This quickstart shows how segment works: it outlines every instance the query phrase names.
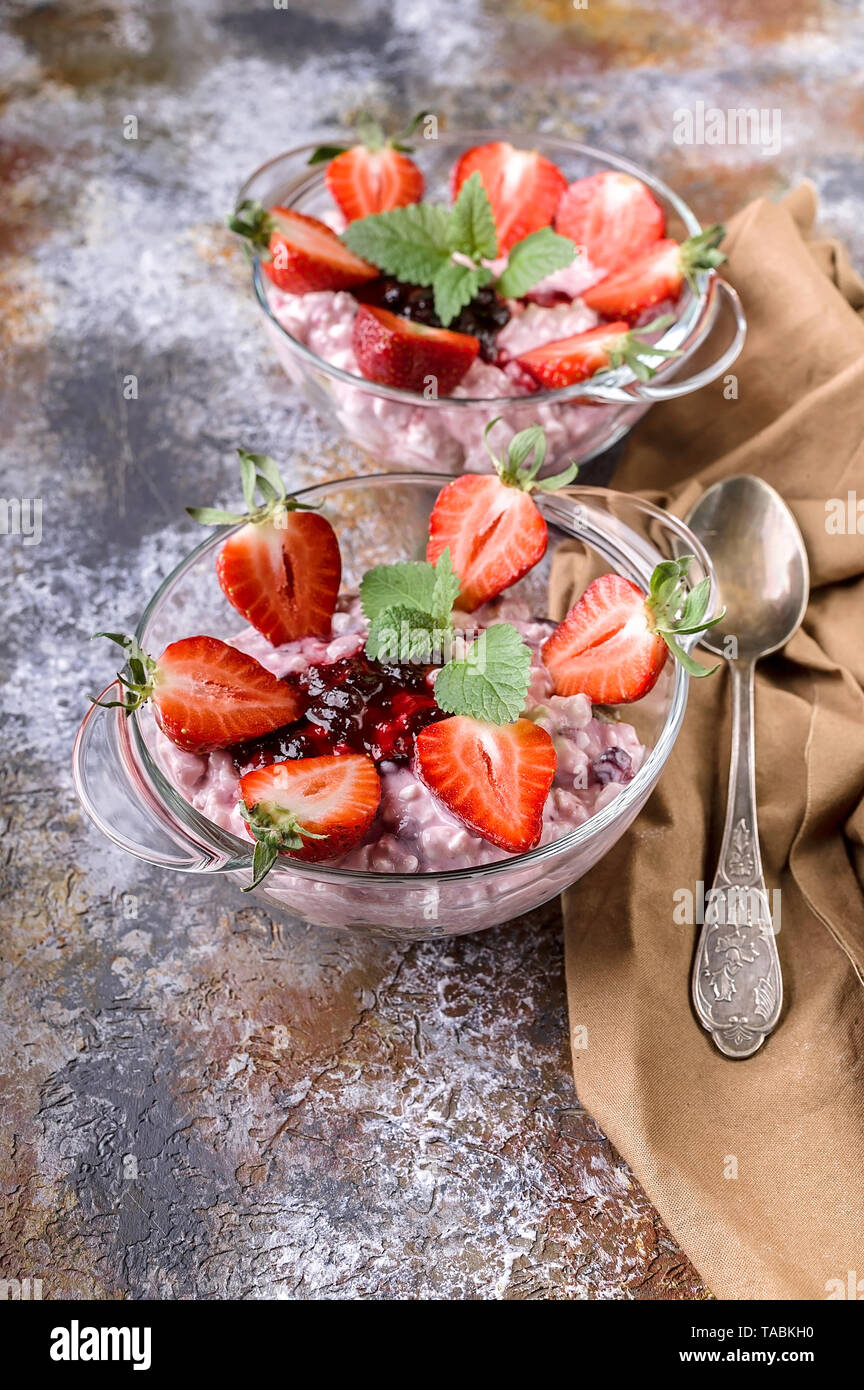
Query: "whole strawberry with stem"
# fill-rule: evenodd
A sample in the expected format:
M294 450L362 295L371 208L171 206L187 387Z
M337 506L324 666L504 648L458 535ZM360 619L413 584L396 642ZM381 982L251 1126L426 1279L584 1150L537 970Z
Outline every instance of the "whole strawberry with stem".
M660 562L651 573L648 596L636 584L616 573L605 574L591 582L575 605L543 645L541 656L554 681L556 695L584 694L594 703L611 704L630 703L643 697L654 687L670 653L694 677L705 677L717 669L700 666L680 645L678 638L699 633L720 622L726 611L706 619L711 584L707 576L690 590L685 581L694 557L686 555L677 560Z
M227 539L217 558L217 577L227 599L245 619L275 646L307 636L328 636L341 582L341 558L336 534L328 521L316 511L288 494L276 463L268 456L238 449L246 513L235 513L212 508L186 508L191 517L204 525L246 524Z
M144 652L135 638L121 633L101 632L93 635L110 639L126 651L128 676L122 672L117 675L126 693L122 700L93 702L111 708L123 708L127 715L151 701L155 718L164 734L182 750L203 754L266 735L302 717L308 701L306 694L297 684L276 677L251 656L211 636L192 636L169 644L157 659Z
M316 149L307 161L311 165L328 162L325 180L329 192L348 221L415 203L422 199L425 183L421 171L408 154L412 147L405 142L425 116L425 112L416 117L407 130L391 138L387 137L379 121L363 112L356 123L358 139L353 145L327 144Z
M434 564L448 546L454 570L461 581L459 607L470 611L513 585L542 559L549 541L546 523L531 496L533 491L552 491L571 483L579 470L575 463L559 474L543 480L538 476L546 458L546 436L539 424L513 435L504 456L495 455L489 443L489 433L501 421L499 416L486 426L483 439L496 471L493 475L467 474L457 478L440 492L431 514L427 560Z

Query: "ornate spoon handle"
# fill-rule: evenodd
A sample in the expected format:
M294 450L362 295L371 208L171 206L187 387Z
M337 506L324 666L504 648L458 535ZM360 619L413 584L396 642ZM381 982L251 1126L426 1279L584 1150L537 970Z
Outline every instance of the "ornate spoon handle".
M694 1006L700 1020L721 1052L733 1058L752 1056L775 1026L782 1006L782 979L775 935L762 870L758 836L754 778L755 756L753 712L754 662L730 662L733 706L731 755L725 827L716 876L706 904L705 917L693 967L692 991Z

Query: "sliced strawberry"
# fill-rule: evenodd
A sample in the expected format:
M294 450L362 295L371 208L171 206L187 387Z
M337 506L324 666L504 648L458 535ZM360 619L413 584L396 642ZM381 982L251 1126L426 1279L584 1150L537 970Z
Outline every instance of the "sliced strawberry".
M551 490L571 482L577 471L575 465L558 476L540 481L536 476L545 459L545 435L538 425L512 436L505 459L490 453L496 469L496 475L464 474L445 486L439 494L430 517L430 534L426 553L428 561L434 564L448 546L452 565L461 582L459 606L469 612L517 582L544 556L548 537L546 524L530 495L532 489ZM486 437L497 421L492 421L486 430Z
M583 303L606 318L634 320L645 310L666 299L677 300L686 280L692 285L697 271L712 270L726 259L715 247L725 234L725 228L717 225L693 237L681 245L670 239L660 240L636 261L604 279L584 292Z
M247 524L227 539L217 558L217 575L224 594L237 611L275 646L307 636L328 636L341 581L341 558L335 531L326 519L289 496L276 464L269 457L238 450L243 471L244 495L250 512L244 514L216 511L209 508L187 508L191 516L204 524L221 524L247 520ZM264 500L255 507L256 488Z
M258 737L302 717L307 697L298 686L277 678L254 658L211 636L186 638L169 645L155 663L152 698L157 721L168 738L185 751L204 753Z
M545 343L522 354L515 359L540 384L550 389L559 389L589 378L598 372L627 364L641 381L650 378L656 371L644 359L651 356L670 357L677 353L647 343L631 331L627 322L621 321L604 324L569 338ZM642 332L656 331L673 323L672 315L662 317L643 328Z
M705 615L711 587L707 577L689 591L684 582L693 556L684 556L680 560L660 562L652 573L648 596L632 582L612 572L593 580L559 626L542 646L542 658L553 679L556 694L565 696L581 693L596 703L617 704L635 701L653 689L670 651L692 676L711 674L678 646L678 636L700 632L720 621L722 613L707 621Z
M270 520L249 523L227 540L217 559L217 578L227 598L242 616L275 646L309 635L328 636L341 580L341 559L336 535L327 519L313 512L287 510Z
M611 274L644 253L664 234L664 218L662 210L647 187L638 179L625 173L607 170L576 181L568 187L559 203L555 219L556 232L569 238L584 251L593 265Z
M388 145L372 150L364 144L358 144L331 159L325 177L328 189L339 207L349 221L418 202L423 197L424 179L419 168L407 155Z
M250 834L256 841L251 889L259 883L282 852L296 859L314 862L340 857L362 840L372 824L380 802L381 784L373 762L367 755L350 753L292 760L272 764L246 774L240 781L240 808Z
M635 584L616 574L606 574L592 582L561 624L547 640L542 649L543 660L554 680L556 693L561 695L585 694L592 702L610 704L626 703L638 699L653 687L668 656L666 644L651 626L643 592Z
M344 290L378 277L377 269L350 251L331 228L319 220L278 206L266 211L259 202L246 201L228 221L232 230L247 238L255 249L267 256L260 261L265 274L281 291L298 294L324 290Z
M126 650L130 676L119 675L126 694L122 700L106 703L124 708L127 715L151 699L157 723L169 739L184 751L206 753L259 737L302 717L308 698L296 683L279 679L251 656L211 636L195 636L171 643L157 660L143 652L134 638L114 633L100 633Z
M542 832L543 810L556 770L557 759L552 738L543 728L524 718L503 726L490 724L465 716L456 716L425 727L416 738L415 765L418 776L449 811L490 842L515 854L536 846Z
M361 304L355 317L352 343L360 369L366 378L384 385L420 392L426 390L433 378L437 395L448 395L469 370L479 352L479 340L474 336L424 325L371 305Z
M451 174L451 187L453 198L457 196L463 184L473 173L478 172L491 204L498 234L499 254L507 253L516 242L533 232L551 224L561 197L566 188L566 180L556 165L535 151L518 150L506 142L494 142L467 150L455 164Z

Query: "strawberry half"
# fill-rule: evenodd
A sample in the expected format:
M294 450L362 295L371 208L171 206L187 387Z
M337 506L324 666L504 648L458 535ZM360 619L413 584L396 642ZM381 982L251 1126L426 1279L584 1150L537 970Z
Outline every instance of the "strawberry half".
M595 703L611 704L630 703L647 694L654 686L671 652L692 676L703 677L712 672L696 663L678 644L676 637L703 631L721 620L723 612L709 620L704 619L711 586L707 577L688 592L684 580L694 557L686 556L677 561L664 561L653 570L648 595L632 582L615 573L606 574L592 581L542 648L542 658L553 679L556 694L564 696L582 693Z
M522 354L515 360L539 383L549 389L559 389L589 378L598 372L627 365L639 380L649 380L657 371L643 359L652 355L666 358L678 355L676 350L663 349L648 343L631 331L627 322L621 321L604 324L572 337L545 343ZM674 322L673 315L666 315L645 326L640 332L659 331Z
M188 508L189 515L203 524L229 524L245 520L247 524L228 538L217 557L217 576L223 592L234 608L275 646L307 636L328 636L341 581L341 557L334 529L325 518L288 495L276 465L270 457L240 451L244 496L249 510L246 514L224 512L208 508ZM255 507L256 488L263 500Z
M98 633L121 645L127 653L131 679L120 674L120 680L129 693L124 700L105 703L124 708L128 714L151 699L157 723L168 738L185 752L206 753L260 737L302 717L308 698L298 686L276 677L251 656L211 636L198 636L182 639L169 645L157 660L142 652L135 639L122 634Z
M582 297L584 303L596 312L608 318L635 320L643 311L664 300L677 300L686 281L695 289L696 272L714 269L727 258L715 248L725 235L725 228L718 224L680 244L670 239L660 240L638 260L586 290Z
M531 233L551 224L561 197L567 187L566 180L556 165L535 151L518 150L506 142L494 142L467 150L455 164L451 173L451 192L455 199L465 181L475 172L479 174L490 201L498 234L499 254L508 252L515 243Z
M611 274L645 252L664 234L664 218L662 210L647 187L635 177L618 171L607 170L576 181L567 188L562 197L555 218L555 231L568 237L585 252L593 265Z
M480 344L476 337L446 329L427 326L374 306L361 304L354 320L352 343L359 367L365 377L380 384L420 392L425 391L433 377L437 396L449 394L465 375L478 355Z
M378 270L349 250L332 229L316 219L278 206L266 211L258 201L246 200L227 221L230 228L245 238L260 255L263 271L277 288L287 293L301 294L324 290L344 290L378 277Z
M446 808L488 841L514 854L535 847L542 833L543 809L556 771L557 759L552 738L543 728L524 718L505 725L494 725L465 716L456 716L425 727L417 737L415 745L415 769L421 780Z
M553 490L572 482L578 470L575 464L557 476L539 481L537 475L545 460L546 442L542 428L536 425L511 437L506 458L497 457L488 446L488 434L498 422L496 418L485 428L484 437L497 473L493 475L464 474L445 486L438 497L430 517L430 535L425 556L433 565L448 546L453 567L461 582L459 606L469 612L520 580L544 555L548 539L547 525L530 495L533 490Z
M250 834L256 841L253 863L253 882L243 891L249 891L264 879L280 853L312 863L342 856L363 839L372 824L380 801L381 785L374 763L367 755L349 753L283 761L249 772L240 779L240 809Z
M374 149L364 144L358 144L333 157L327 168L325 180L332 197L349 221L421 201L424 190L424 178L419 168L408 156L389 145Z

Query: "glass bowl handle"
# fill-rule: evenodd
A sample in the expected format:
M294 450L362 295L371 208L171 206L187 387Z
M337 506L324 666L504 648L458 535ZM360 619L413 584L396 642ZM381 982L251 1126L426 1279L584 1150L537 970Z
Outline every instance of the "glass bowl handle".
M699 372L682 380L675 380L666 385L636 382L631 388L632 393L642 399L654 402L675 399L699 389L719 377L735 362L743 347L747 329L746 320L738 294L727 282L715 276L709 294L705 317L710 327L717 312L716 295L725 300L734 320L734 332L731 342L716 360Z
M225 867L225 859L208 846L195 840L156 803L137 771L131 749L123 710L94 703L82 722L76 738L73 754L73 773L76 791L87 815L111 841L136 857L151 864L184 872L206 872ZM100 701L119 699L122 693L121 685L115 681L99 697Z

